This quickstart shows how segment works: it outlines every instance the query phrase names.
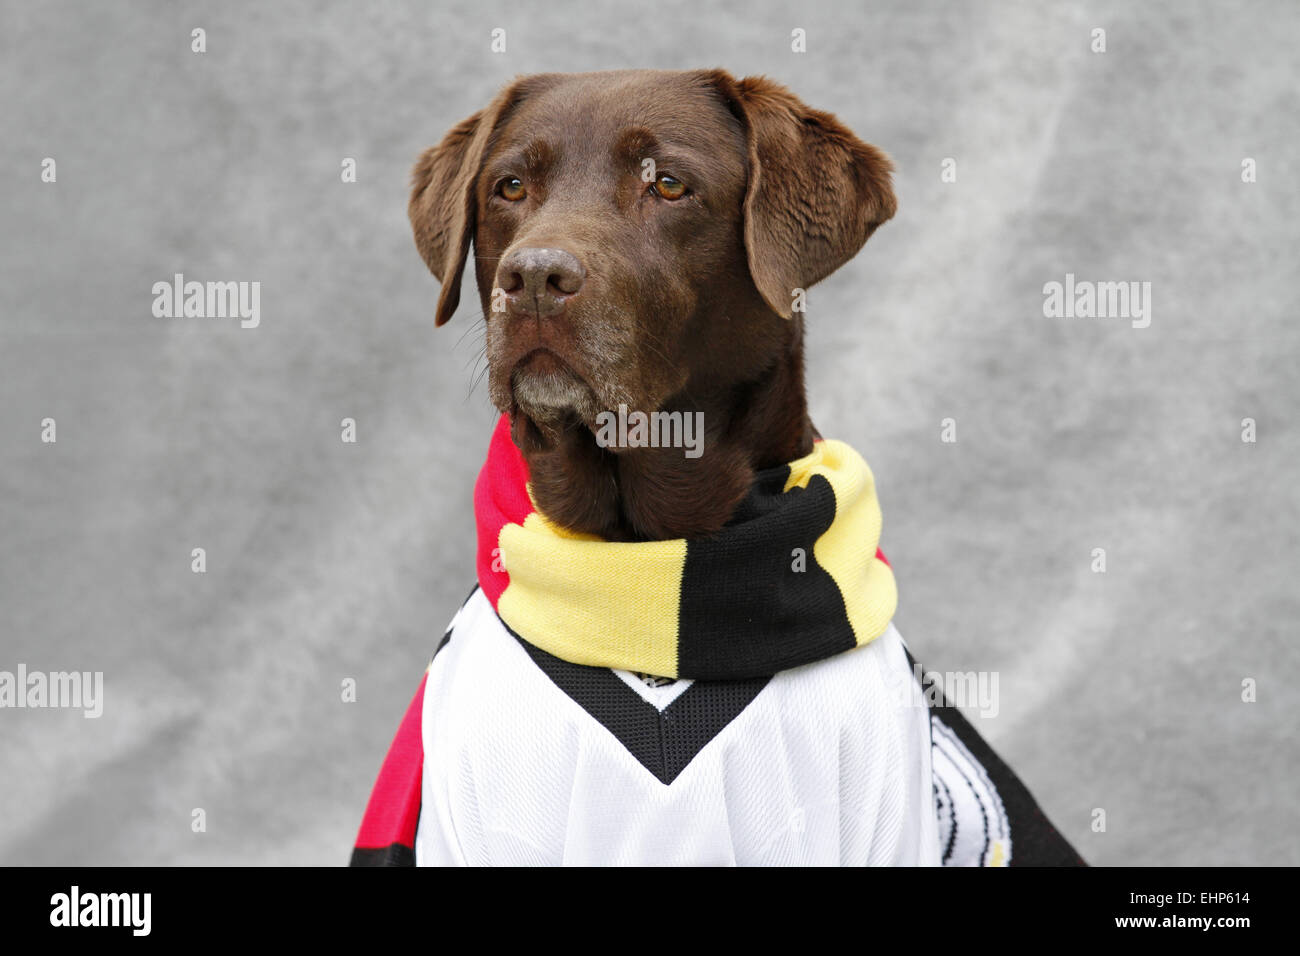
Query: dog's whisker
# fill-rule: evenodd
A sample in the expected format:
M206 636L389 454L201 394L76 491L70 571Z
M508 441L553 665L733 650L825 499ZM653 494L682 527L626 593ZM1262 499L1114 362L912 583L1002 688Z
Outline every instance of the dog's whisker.
M486 326L480 322L476 322L468 324L459 337L456 344L456 348L460 347L464 340L471 332L478 331L486 332Z
M474 391L479 383L483 378L487 371L487 366L485 365L483 369L479 371L477 375L473 379L466 395L466 402L472 396Z

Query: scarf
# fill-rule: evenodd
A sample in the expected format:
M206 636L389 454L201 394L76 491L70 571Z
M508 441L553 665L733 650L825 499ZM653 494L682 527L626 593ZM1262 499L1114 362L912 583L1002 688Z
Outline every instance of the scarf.
M896 609L897 593L893 572L878 547L882 519L872 474L862 458L844 442L818 439L808 456L757 473L749 493L725 528L706 538L616 543L559 527L539 512L529 486L526 461L511 440L508 417L500 417L473 495L478 535L477 575L480 585L503 623L526 642L568 662L672 678L731 680L770 675L867 644L885 631Z

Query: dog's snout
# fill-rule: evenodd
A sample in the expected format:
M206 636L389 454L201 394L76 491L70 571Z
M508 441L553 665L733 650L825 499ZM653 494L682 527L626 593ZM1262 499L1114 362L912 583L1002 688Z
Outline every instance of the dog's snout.
M562 311L570 298L581 290L586 276L585 269L577 257L563 249L524 247L515 250L502 261L499 269L500 283L511 311L522 314L555 315Z

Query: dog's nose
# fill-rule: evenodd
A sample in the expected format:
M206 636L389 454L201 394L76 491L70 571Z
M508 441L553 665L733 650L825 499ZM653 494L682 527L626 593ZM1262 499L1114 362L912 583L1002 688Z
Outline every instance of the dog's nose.
M585 279L585 269L577 257L562 249L526 247L515 250L504 259L499 267L500 285L504 292L507 305L511 311L520 314L537 314L543 317L556 315L563 311L569 299L581 289Z

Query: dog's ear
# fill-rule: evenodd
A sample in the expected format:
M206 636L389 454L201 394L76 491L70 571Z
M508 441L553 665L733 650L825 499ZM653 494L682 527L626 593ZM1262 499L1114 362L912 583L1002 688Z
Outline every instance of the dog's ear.
M414 168L408 213L418 251L441 285L434 323L439 327L448 321L458 305L462 275L475 228L476 214L476 184L488 144L494 131L521 99L530 79L524 76L501 91L488 106L454 126L438 145L423 151Z
M744 239L752 279L765 301L782 317L791 317L794 289L804 289L831 274L859 251L876 228L894 215L897 203L891 185L892 162L881 150L860 140L830 113L811 109L784 87L760 76L736 80L724 71L711 71L710 78L746 129L749 172L744 208Z

